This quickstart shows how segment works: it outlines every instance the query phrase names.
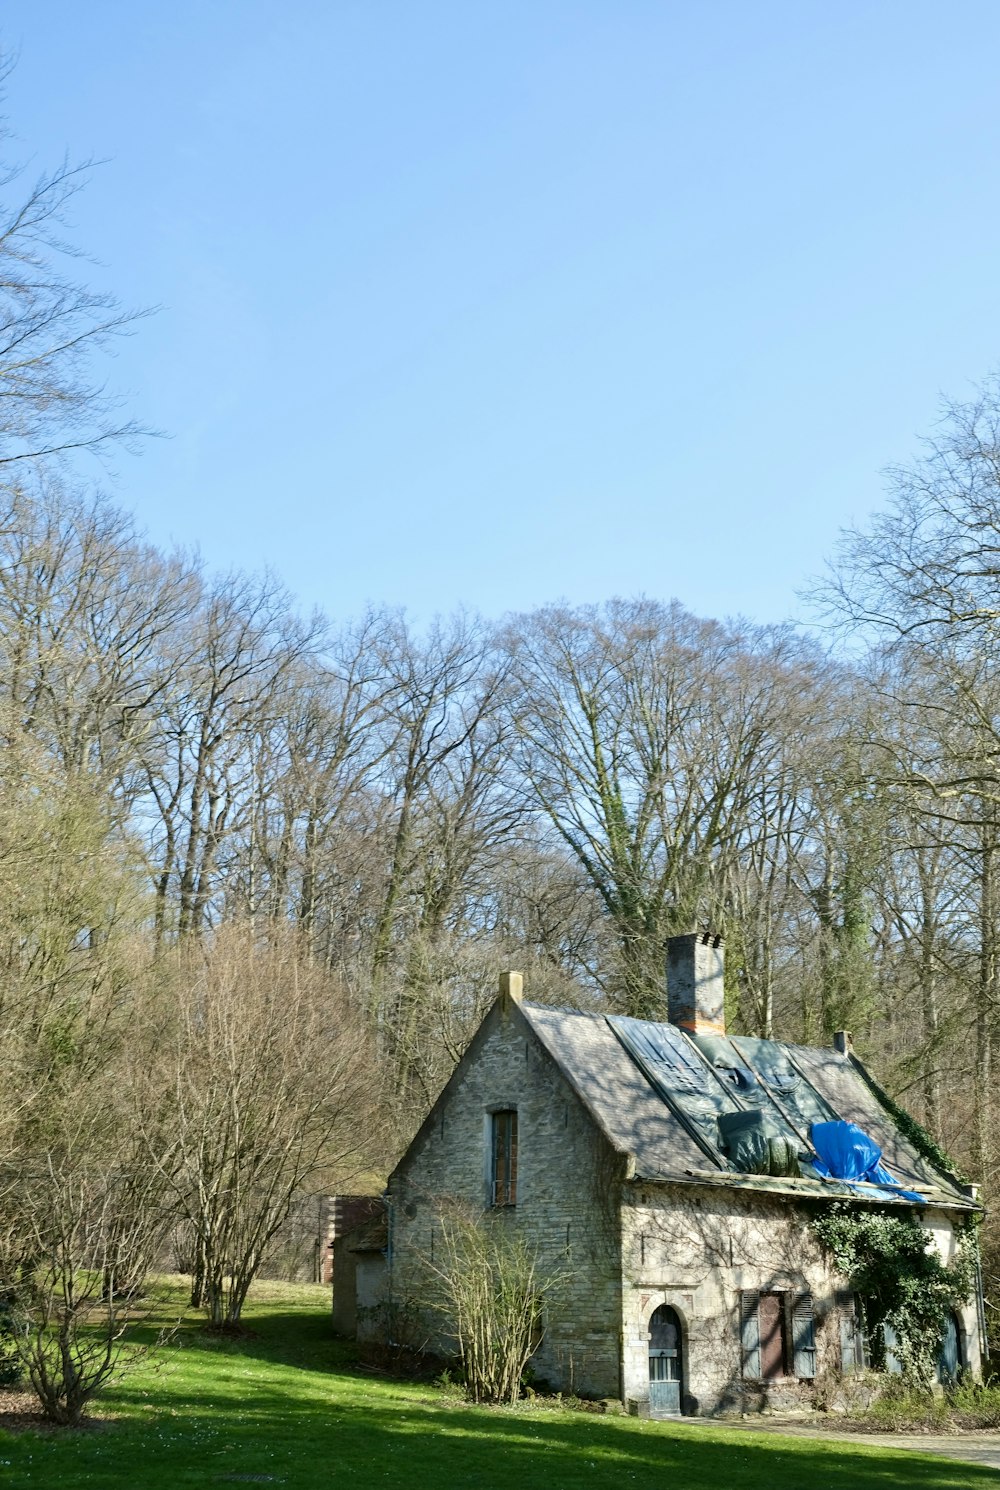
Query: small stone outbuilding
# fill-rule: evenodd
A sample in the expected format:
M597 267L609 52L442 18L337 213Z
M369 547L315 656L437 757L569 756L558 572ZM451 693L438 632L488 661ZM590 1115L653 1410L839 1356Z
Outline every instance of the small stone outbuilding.
M387 1216L384 1203L376 1197L365 1197L365 1214L353 1225L336 1237L332 1245L333 1259L333 1327L335 1332L363 1343L380 1340L384 1332L383 1303L386 1266L385 1261L388 1238Z
M853 1053L848 1036L826 1050L724 1034L722 949L718 938L701 934L673 939L669 953L667 1024L542 1006L522 999L519 974L504 975L501 994L387 1183L387 1244L366 1272L366 1331L447 1352L449 1342L427 1300L428 1263L439 1246L442 1202L490 1210L528 1239L542 1267L564 1279L547 1303L543 1340L531 1364L537 1376L563 1392L622 1399L635 1411L659 1415L804 1408L865 1362L856 1303L808 1225L818 1206L838 1196L857 1206L897 1206L917 1215L945 1260L951 1260L978 1208L972 1191L935 1163L914 1129L905 1135L892 1105ZM822 1173L812 1135L814 1125L852 1123L876 1143L895 1183L841 1180ZM975 1375L983 1343L981 1302L974 1298L955 1317L945 1353Z

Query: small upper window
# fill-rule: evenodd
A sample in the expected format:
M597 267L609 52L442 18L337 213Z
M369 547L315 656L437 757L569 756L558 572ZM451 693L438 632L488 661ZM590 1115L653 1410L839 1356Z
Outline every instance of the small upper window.
M495 1207L515 1206L517 1201L517 1153L518 1145L517 1112L513 1110L501 1110L491 1114L491 1204Z

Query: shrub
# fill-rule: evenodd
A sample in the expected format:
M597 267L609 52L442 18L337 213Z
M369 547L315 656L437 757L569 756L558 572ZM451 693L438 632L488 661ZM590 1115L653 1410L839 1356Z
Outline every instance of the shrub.
M458 1206L447 1206L440 1211L442 1247L439 1261L427 1265L440 1284L438 1306L454 1335L463 1366L466 1394L475 1402L511 1403L518 1398L526 1365L542 1341L542 1304L562 1280L558 1275L541 1273L536 1255L504 1215L477 1215Z
M929 1431L944 1432L992 1429L1000 1428L1000 1387L971 1381L960 1382L939 1394L910 1386L898 1376L885 1381L878 1397L858 1418L863 1424L874 1431Z
M133 1317L156 1220L147 1194L133 1183L134 1177L109 1161L103 1166L62 1154L58 1159L51 1155L33 1171L19 1175L1 1195L7 1213L0 1225L0 1275L6 1279L5 1312L20 1374L30 1382L47 1420L66 1427L79 1424L91 1400L113 1376L154 1347L138 1352L124 1345L124 1334Z

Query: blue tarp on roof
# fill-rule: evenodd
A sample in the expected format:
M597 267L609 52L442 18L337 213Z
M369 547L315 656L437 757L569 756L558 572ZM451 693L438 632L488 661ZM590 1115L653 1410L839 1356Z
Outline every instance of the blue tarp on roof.
M882 1152L877 1143L856 1124L839 1120L812 1124L810 1138L818 1156L814 1166L821 1174L853 1184L864 1183L881 1187L889 1198L900 1198L923 1204L925 1199L920 1194L902 1188L891 1173L881 1162Z

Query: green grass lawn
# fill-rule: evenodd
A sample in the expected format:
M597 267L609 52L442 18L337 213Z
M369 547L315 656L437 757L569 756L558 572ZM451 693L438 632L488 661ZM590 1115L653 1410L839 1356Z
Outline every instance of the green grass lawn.
M246 1317L254 1336L238 1341L212 1339L189 1319L161 1354L112 1387L100 1402L104 1426L80 1432L0 1434L0 1486L19 1487L131 1487L160 1490L256 1483L296 1487L384 1487L388 1490L564 1490L564 1486L603 1490L890 1490L896 1486L971 1487L997 1484L996 1471L916 1454L752 1433L692 1423L670 1424L536 1407L513 1410L472 1409L425 1385L390 1381L353 1371L350 1347L331 1338L326 1289L263 1284L256 1289Z

